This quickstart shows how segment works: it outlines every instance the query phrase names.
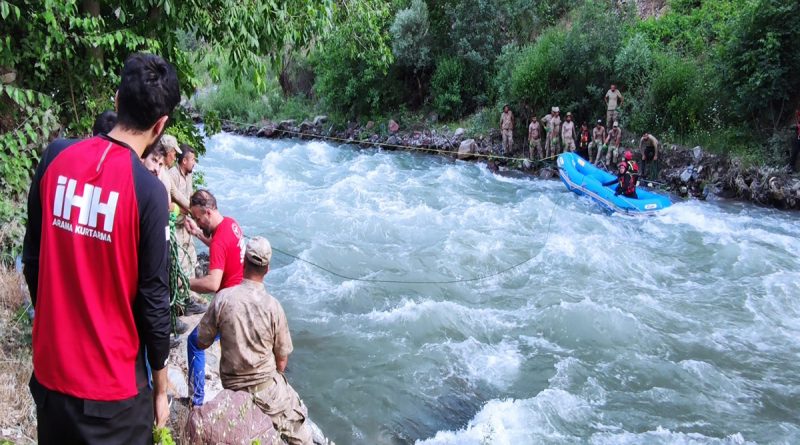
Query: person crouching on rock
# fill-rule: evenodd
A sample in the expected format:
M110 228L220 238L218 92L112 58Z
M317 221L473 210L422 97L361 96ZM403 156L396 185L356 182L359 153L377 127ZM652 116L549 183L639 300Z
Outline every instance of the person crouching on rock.
M638 180L639 172L638 164L632 158L632 154L629 150L624 153L624 160L618 164L618 168L617 179L602 184L606 186L612 185L616 182L618 185L615 192L615 196L622 195L629 198L638 199L638 196L636 192L636 185Z
M272 419L274 427L290 445L312 444L312 433L307 421L307 409L284 375L289 354L294 350L285 313L279 301L269 294L264 285L264 278L269 270L272 252L270 243L264 237L255 237L247 241L244 258L244 278L240 284L219 291L198 326L197 345L204 349L210 347L218 335L221 339L220 375L223 388L236 391L246 391L252 394L253 403Z

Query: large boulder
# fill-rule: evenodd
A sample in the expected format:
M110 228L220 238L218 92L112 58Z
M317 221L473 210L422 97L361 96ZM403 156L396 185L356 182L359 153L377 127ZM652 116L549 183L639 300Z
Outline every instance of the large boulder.
M460 128L460 127L456 129L453 136L455 137L453 138L458 138L462 137L465 133L466 132L464 128Z
M477 153L478 149L478 145L474 139L468 139L461 142L459 146L458 153L458 159L464 160L471 158L473 154Z
M395 121L393 119L388 121L388 129L390 133L395 133L399 131L399 124Z
M262 444L283 443L273 426L270 418L265 414L253 403L251 394L244 391L223 390L212 400L201 406L193 408L189 414L187 421L186 433L189 443L197 445L216 445L220 444L233 445L248 445L258 440Z

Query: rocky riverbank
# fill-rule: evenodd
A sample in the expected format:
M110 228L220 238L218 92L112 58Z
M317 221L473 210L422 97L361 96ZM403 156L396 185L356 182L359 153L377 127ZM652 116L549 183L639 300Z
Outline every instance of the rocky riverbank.
M515 152L501 157L501 141L499 131L493 130L488 134L469 138L465 129L447 130L404 130L393 120L379 124L369 122L363 126L352 124L342 130L335 130L325 116L318 116L312 121L298 122L291 120L276 123L264 121L257 125L244 126L225 122L221 128L227 132L262 138L287 138L320 139L366 147L379 147L392 150L418 150L460 159L486 163L492 171L517 170L545 179L558 177L554 161L534 162L525 159L521 145L517 143ZM663 142L659 161L660 167L657 178L650 178L652 186L689 198L705 199L711 197L749 201L759 205L788 210L800 210L800 175L790 174L786 168L762 167L745 167L737 159L707 152L701 147L683 147ZM624 141L637 141L633 134L623 134ZM635 148L636 142L630 142L629 146Z

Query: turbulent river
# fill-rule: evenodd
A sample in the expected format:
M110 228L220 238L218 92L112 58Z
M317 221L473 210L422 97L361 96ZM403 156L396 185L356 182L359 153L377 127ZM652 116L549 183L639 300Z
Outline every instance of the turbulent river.
M604 215L593 203L566 191L561 182L493 174L480 165L406 152L389 152L316 142L246 138L222 133L207 140L208 152L199 165L224 214L238 219L247 235L265 235L276 250L266 285L287 311L294 344L287 375L323 431L338 444L800 444L800 226L797 215L730 202L681 201L659 216L643 219Z

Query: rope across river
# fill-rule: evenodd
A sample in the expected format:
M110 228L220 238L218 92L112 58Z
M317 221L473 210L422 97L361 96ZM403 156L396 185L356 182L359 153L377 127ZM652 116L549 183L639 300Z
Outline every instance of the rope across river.
M350 276L337 272L317 263L277 248L273 246L273 251L303 262L322 270L334 276L347 280L371 283L396 284L451 284L481 281L502 275L531 261L538 256L542 249L547 245L551 232L552 221L556 207L560 202L563 196L554 202L548 219L546 235L543 243L538 252L524 260L496 272L476 277L471 278L439 280L403 280L362 278Z
M338 137L278 128L276 127L274 131L302 137L335 141L345 144L368 144L374 146L408 150L430 152L439 154L456 156L465 154L457 151L437 149L428 147L398 144L394 144L383 142L374 142L367 140L361 140L350 138L342 138ZM559 155L551 156L536 160L532 160L527 158L519 158L493 154L483 153L467 153L468 156L519 162L529 161L530 162L541 162L554 159ZM254 127L254 125L227 119L222 119L219 121L249 127Z

